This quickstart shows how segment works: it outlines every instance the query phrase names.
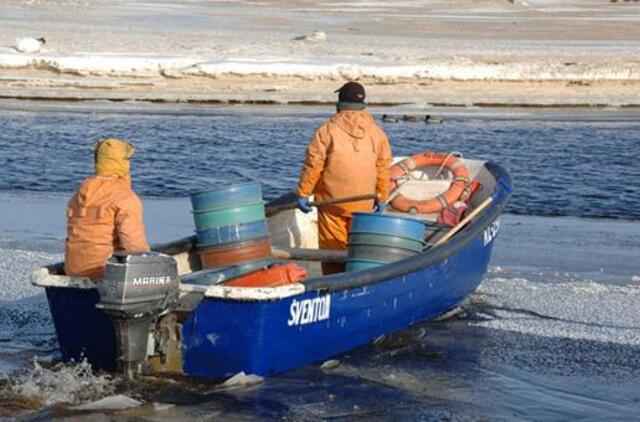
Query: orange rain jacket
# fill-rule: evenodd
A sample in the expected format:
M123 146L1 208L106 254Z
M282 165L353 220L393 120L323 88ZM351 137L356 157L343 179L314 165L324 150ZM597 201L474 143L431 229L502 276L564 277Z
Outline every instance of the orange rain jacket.
M138 252L149 251L144 228L142 203L131 187L128 159L134 151L130 144L111 139L98 146L96 168L97 175L85 180L68 203L67 212L68 229L65 251L65 274L73 276L85 276L98 281L102 276L107 259L115 251Z
M304 197L315 194L315 201L320 201L376 193L382 201L387 199L389 192L389 176L388 169L392 159L391 150L387 136L368 112L356 110L344 110L339 112L317 130L307 149L306 158L300 178L297 194ZM323 207L322 211L337 215L348 216L357 211L371 211L373 207L373 200L360 201Z

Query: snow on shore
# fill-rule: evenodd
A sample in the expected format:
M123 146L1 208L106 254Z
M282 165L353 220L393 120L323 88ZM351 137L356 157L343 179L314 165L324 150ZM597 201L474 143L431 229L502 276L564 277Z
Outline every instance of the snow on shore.
M398 65L382 61L378 63L362 63L356 58L342 62L330 62L329 58L316 61L303 58L275 57L231 57L221 60L210 60L205 57L189 56L178 56L170 57L153 54L140 55L107 53L59 54L54 53L27 55L0 49L0 67L9 69L32 68L85 76L135 76L139 77L162 76L173 78L186 78L192 76L201 76L215 78L227 75L245 76L256 75L267 77L298 77L310 80L328 79L333 80L368 78L384 82L396 82L401 79L426 79L472 81L581 81L585 82L600 81L640 81L640 60L618 60L589 63L562 62L540 59L512 59L508 62L489 62L480 59L440 58L425 60L421 63Z
M312 4L298 1L228 2L197 0L189 2L147 2L114 0L49 2L35 0L27 3L13 0L0 4L0 86L8 97L63 95L70 89L86 94L99 89L130 93L130 100L152 90L158 99L190 99L205 92L204 100L266 100L329 101L333 97L325 93L327 80L335 85L344 80L357 79L383 86L382 102L401 102L418 87L434 84L433 91L443 90L441 102L467 103L485 100L545 104L557 99L572 103L633 104L640 75L640 5L632 2L536 0L526 1L479 0L382 2L378 1L341 1ZM25 36L45 37L48 41L38 53L26 54L17 51L15 41ZM539 89L524 86L519 98L506 98L515 83L552 83ZM468 86L456 86L461 82L480 83L470 95ZM288 98L280 94L298 89L301 95ZM257 97L242 97L245 92L263 92ZM502 88L488 87L485 83L507 83Z

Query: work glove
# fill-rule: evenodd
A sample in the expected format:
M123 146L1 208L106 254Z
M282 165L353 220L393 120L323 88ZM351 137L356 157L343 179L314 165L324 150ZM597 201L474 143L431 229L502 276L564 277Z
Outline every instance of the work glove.
M385 210L387 205L385 203L380 201L376 201L373 208L373 212L376 213L382 214Z
M298 209L304 213L308 213L312 212L312 208L309 203L309 199L306 197L298 197L296 203Z

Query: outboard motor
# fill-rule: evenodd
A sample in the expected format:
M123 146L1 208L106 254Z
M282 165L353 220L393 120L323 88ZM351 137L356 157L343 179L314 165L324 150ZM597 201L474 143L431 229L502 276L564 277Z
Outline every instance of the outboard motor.
M101 300L96 306L104 311L111 318L116 331L118 363L120 369L130 378L141 373L147 356L149 333L158 317L166 313L177 304L179 295L179 283L176 261L170 256L155 252L132 254L116 253L109 260L106 265L102 282L97 284Z

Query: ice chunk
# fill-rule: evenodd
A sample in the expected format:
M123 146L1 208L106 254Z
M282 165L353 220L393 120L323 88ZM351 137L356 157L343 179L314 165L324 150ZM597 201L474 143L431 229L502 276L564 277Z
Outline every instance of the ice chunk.
M224 388L233 387L237 387L250 386L259 384L263 382L263 378L259 376L252 374L247 375L243 370L227 380L220 386Z
M176 406L174 404L158 402L155 402L152 404L154 412L155 411L166 411Z
M125 395L113 395L96 401L77 406L71 408L75 410L119 410L133 408L142 405L142 403Z
M548 337L577 339L606 342L636 346L640 344L640 328L637 323L640 316L640 288L635 283L621 286L600 284L590 280L570 277L567 282L557 282L559 275L551 275L556 283L541 283L518 277L489 277L485 279L472 299L476 306L484 311L483 321L474 322L473 325L496 329Z
M336 359L332 359L324 362L320 367L321 369L328 370L333 369L339 366L340 365L340 361Z

